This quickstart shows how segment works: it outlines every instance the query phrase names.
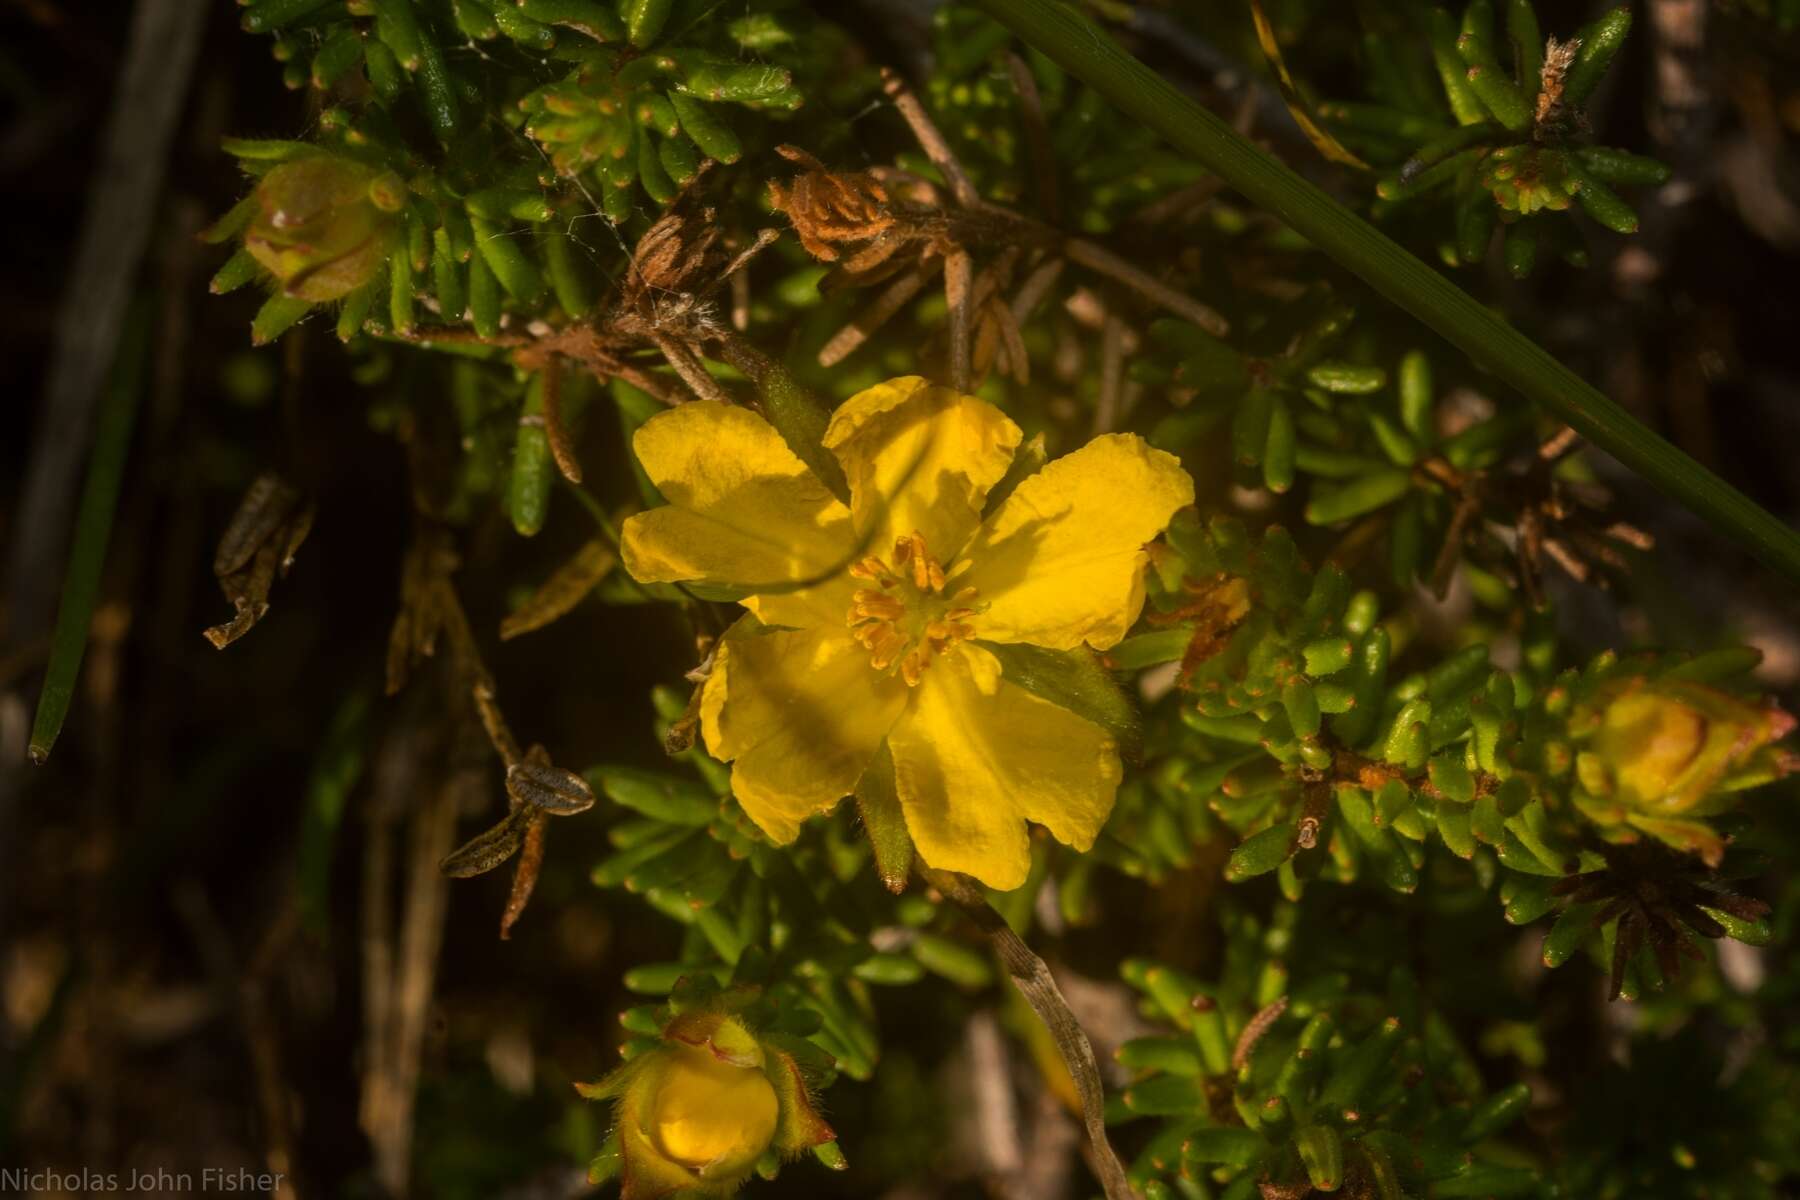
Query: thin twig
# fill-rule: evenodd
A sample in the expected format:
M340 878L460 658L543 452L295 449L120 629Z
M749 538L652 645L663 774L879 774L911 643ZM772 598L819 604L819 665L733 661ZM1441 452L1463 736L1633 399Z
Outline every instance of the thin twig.
M731 301L730 316L732 327L740 333L748 331L751 294L749 276L740 272L731 276L729 281Z
M1116 255L1085 239L1071 238L1062 243L1062 251L1070 260L1135 290L1154 302L1212 334L1222 337L1229 333L1229 322L1215 310L1170 287Z
M1240 1033L1234 1046L1231 1063L1234 1070L1241 1070L1248 1061L1256 1045L1286 1010L1290 1001L1284 995L1263 1008L1248 1021Z
M908 124L915 138L932 162L945 177L958 204L968 210L981 207L980 195L945 139L905 80L890 68L882 68L883 88Z
M1027 322L1032 312L1050 291L1063 271L1066 260L1059 257L1051 257L1039 264L1026 279L1012 300L1011 311L1015 323L1021 326Z
M759 230L752 244L737 254L724 268L718 276L719 281L736 280L743 267L770 245L779 239L782 231L772 227Z
M916 296L942 266L941 260L933 259L897 277L878 295L872 304L829 340L819 352L817 360L822 367L835 366L861 345L869 336Z
M294 1177L293 1139L289 1111L289 1088L281 1064L278 1029L269 1012L265 991L266 979L297 929L297 907L289 900L268 927L251 962L241 969L228 932L200 882L188 878L176 884L173 896L175 907L187 923L222 1006L235 1009L256 1083L257 1106L265 1147L263 1161L276 1182L271 1193L280 1200L299 1200Z
M455 789L448 781L418 807L411 823L409 838L408 886L400 933L400 953L390 1015L388 1079L383 1136L377 1140L377 1173L392 1195L405 1195L409 1176L414 1113L424 1038L443 931L449 881L438 872L438 863L452 848L456 818Z
M1149 202L1129 217L1129 224L1153 229L1173 222L1193 210L1209 204L1223 188L1223 183L1215 177L1209 176Z
M1116 313L1108 311L1102 333L1100 389L1093 427L1095 436L1113 431L1121 418L1125 332L1124 322Z
M690 349L677 338L658 332L652 334L653 340L673 369L700 399L729 404L731 398L711 376Z
M990 939L1014 983L1052 1036L1079 1095L1095 1167L1108 1200L1136 1200L1137 1195L1108 1139L1105 1123L1103 1087L1090 1040L1073 1015L1046 963L1019 938L966 877L923 867L926 881L961 908Z
M563 476L572 483L582 483L582 471L571 444L561 413L562 370L559 358L550 354L543 369L543 421L552 456Z
M1580 436L1572 427L1566 425L1539 445L1537 453L1540 459L1547 463L1556 462L1576 448L1580 440Z
M661 379L629 363L618 363L610 368L611 373L667 407L675 407L685 402L685 398L665 386Z
M964 248L954 247L944 255L945 288L949 311L949 352L948 374L951 387L959 392L966 392L970 386L972 258Z
M1019 99L1022 119L1033 167L1038 207L1044 219L1051 224L1060 223L1060 199L1057 184L1056 160L1036 83L1028 65L1015 53L1009 51L1005 56L1008 72Z
M1465 495L1454 508L1438 558L1434 564L1431 579L1432 592L1440 601L1447 596L1456 564L1460 560L1462 540L1469 525L1479 512L1480 502L1472 495Z
M491 744L505 766L509 768L521 761L522 755L518 744L498 706L495 687L491 679L483 676L474 683L471 690L476 711Z

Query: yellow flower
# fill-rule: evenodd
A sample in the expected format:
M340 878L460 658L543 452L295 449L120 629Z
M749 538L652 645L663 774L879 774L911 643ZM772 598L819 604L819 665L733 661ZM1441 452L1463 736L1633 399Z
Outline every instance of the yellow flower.
M647 1126L651 1138L664 1157L698 1173L733 1173L755 1162L773 1138L779 1109L774 1088L763 1072L760 1053L752 1062L739 1064L719 1057L708 1048L682 1046L671 1050L653 1095Z
M1793 772L1795 757L1776 744L1796 727L1793 717L1775 706L1755 703L1715 688L1687 680L1635 677L1606 685L1574 709L1568 728L1585 746L1574 757L1579 788L1573 798L1583 812L1605 828L1641 831L1717 866L1726 848L1725 837L1701 818L1724 812L1735 804L1737 792Z
M1577 766L1582 785L1593 795L1611 798L1631 811L1661 816L1711 815L1730 806L1730 793L1747 784L1732 777L1748 769L1750 783L1782 770L1781 754L1769 748L1794 728L1793 718L1778 708L1752 703L1717 689L1687 681L1634 679L1609 690L1576 713L1570 729L1591 735L1591 748L1578 755Z
M660 1200L673 1195L716 1200L734 1192L768 1153L789 1158L836 1137L820 1116L796 1059L776 1045L766 1044L740 1019L715 1004L675 1015L663 1030L659 1044L642 1051L597 1084L576 1084L577 1092L592 1100L617 1100L613 1135L589 1171L593 1183L616 1171L622 1176L621 1200Z
M623 532L623 562L638 580L749 587L744 617L722 639L701 699L701 728L711 753L733 763L733 792L751 818L776 842L791 842L803 821L847 796L885 741L892 754L897 792L910 834L925 861L1004 889L1019 886L1028 874L1028 820L1080 850L1089 848L1111 808L1121 774L1117 746L1105 729L1004 679L999 661L982 643L1026 643L1061 650L1116 645L1136 619L1144 601L1145 546L1193 496L1193 483L1174 458L1129 435L1104 435L1028 478L983 516L988 491L1004 478L1022 436L1017 425L986 401L906 376L863 391L838 408L823 438L848 477L850 505L838 501L763 419L741 407L691 402L646 422L633 443L640 462L670 504L630 518Z

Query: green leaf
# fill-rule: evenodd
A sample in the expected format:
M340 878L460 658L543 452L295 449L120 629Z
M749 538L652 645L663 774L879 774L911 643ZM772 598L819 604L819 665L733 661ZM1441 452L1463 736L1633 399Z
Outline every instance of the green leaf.
M589 768L584 774L590 786L616 804L658 821L687 826L703 826L719 816L719 800L698 782L680 777L629 767L600 766Z
M1485 1100L1472 1111L1462 1134L1463 1141L1472 1144L1498 1133L1522 1116L1531 1099L1530 1087L1524 1083L1515 1083Z
M522 536L531 537L539 532L545 520L554 471L547 433L542 420L543 408L544 372L532 376L520 417L508 493L510 516L515 529Z
M67 717L96 604L143 384L154 321L152 304L141 300L132 308L121 332L116 357L99 409L51 646L50 657L29 740L29 756L39 766L46 761Z
M1628 36L1632 21L1630 6L1620 5L1582 29L1578 36L1580 47L1575 60L1564 77L1564 99L1567 104L1578 106L1585 104L1609 68L1612 61Z
M1233 1127L1214 1127L1195 1131L1183 1145L1183 1160L1198 1164L1221 1164L1242 1169L1250 1167L1260 1159L1266 1147L1264 1140L1252 1130Z
M1273 870L1291 857L1297 847L1296 822L1290 821L1271 826L1252 835L1233 850L1224 873L1229 881L1236 882Z
M1318 525L1336 524L1371 512L1393 502L1406 494L1412 484L1410 472L1399 467L1371 472L1336 488L1316 484L1305 510L1305 518L1309 524Z
M353 691L340 706L320 746L307 782L296 866L302 920L321 941L330 935L330 880L335 841L349 797L366 767L369 738L368 720L373 696L367 688Z
M1335 1129L1326 1125L1312 1125L1298 1130L1294 1136L1294 1144L1313 1187L1319 1191L1330 1192L1337 1191L1344 1181L1344 1154L1342 1140Z

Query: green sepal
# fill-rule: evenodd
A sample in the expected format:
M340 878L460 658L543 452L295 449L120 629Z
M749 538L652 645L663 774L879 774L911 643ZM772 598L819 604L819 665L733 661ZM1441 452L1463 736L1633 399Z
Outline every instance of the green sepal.
M804 385L777 359L768 359L757 384L765 415L789 447L834 495L847 503L849 498L848 484L837 457L823 446L823 439L831 418L831 412L822 399Z
M997 643L982 641L980 645L999 658L1005 679L1100 726L1113 736L1125 761L1136 761L1142 754L1142 721L1134 702L1103 665L1099 657L1085 647L1064 651L1020 643Z
M267 344L275 340L301 320L315 306L309 301L299 298L276 294L267 298L252 320L252 343L259 346Z
M239 248L229 257L212 278L209 284L209 290L216 295L226 294L248 283L256 277L262 267L247 249Z
M897 894L904 890L910 876L914 857L914 847L899 801L891 753L885 740L855 786L855 799L864 829L873 851L877 873L886 887Z
M836 1134L817 1112L816 1103L800 1065L791 1053L765 1045L764 1071L774 1088L778 1102L778 1119L772 1145L780 1153L792 1156L814 1147L834 1143Z

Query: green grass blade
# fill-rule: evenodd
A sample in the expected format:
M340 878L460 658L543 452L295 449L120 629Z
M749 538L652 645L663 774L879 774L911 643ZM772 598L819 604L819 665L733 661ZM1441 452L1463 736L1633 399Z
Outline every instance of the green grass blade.
M1541 405L1791 580L1800 581L1800 534L1641 423L1439 273L1233 131L1227 124L1144 66L1074 8L1048 0L978 0L982 8L1123 110L1213 171L1250 200L1274 214L1369 285L1447 339L1504 382Z
M98 414L93 443L52 642L51 654L31 733L28 751L34 764L43 765L65 722L87 641L144 380L153 317L151 307L141 302L130 315L120 340L118 354Z
M337 836L349 798L367 766L373 693L368 686L352 690L335 715L314 758L306 789L297 860L299 901L303 922L322 941L329 939L331 922L330 889Z

